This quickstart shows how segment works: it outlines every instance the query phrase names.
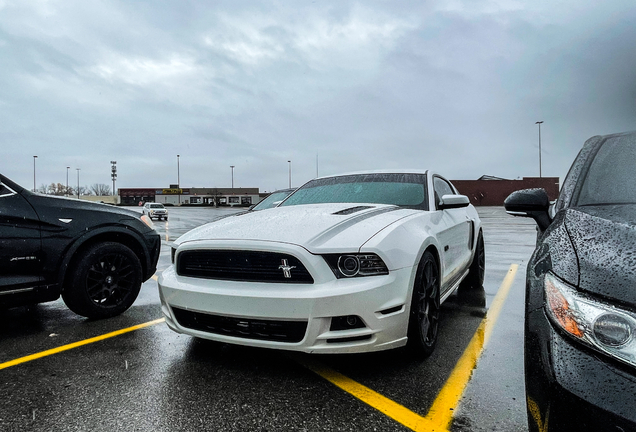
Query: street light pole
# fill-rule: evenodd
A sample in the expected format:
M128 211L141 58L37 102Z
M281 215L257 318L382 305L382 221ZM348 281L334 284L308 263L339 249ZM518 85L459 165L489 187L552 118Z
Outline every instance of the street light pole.
M69 179L69 172L70 166L67 166L66 169L67 169L66 174L66 183L65 196L66 196L70 195L68 194L69 186L68 187Z
M181 203L181 199L180 201L181 196L180 185L180 156L178 153L177 157L178 175L178 181L177 185L178 193L178 200L179 206Z
M77 172L77 198L80 199L80 168L76 168Z
M231 186L232 190L234 188L234 184L233 173L235 166L234 165L230 166L231 168Z
M539 174L540 179L542 177L541 160L541 124L544 122L542 121L538 121L534 123L539 125L539 170L540 176Z
M291 160L288 160L289 168L289 188L291 188L292 182L292 173Z
M33 157L33 192L36 192L36 158L39 156L35 155Z

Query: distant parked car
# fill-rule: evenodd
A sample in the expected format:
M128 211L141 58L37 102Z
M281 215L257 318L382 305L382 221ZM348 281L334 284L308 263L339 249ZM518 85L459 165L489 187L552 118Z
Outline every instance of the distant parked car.
M417 356L423 358L431 354L436 344L442 303L460 286L482 288L485 264L484 246L480 218L466 196L459 194L449 181L430 171L358 173L314 179L299 188L277 207L226 218L196 228L177 239L172 248L172 264L159 278L160 298L167 325L177 332L228 343L318 353L345 353L379 351L408 345Z
M279 190L273 192L266 197L261 201L252 207L251 206L250 211L257 211L275 207L277 206L294 191L297 189L295 188L291 188L287 189Z
M149 202L145 203L142 209L142 214L146 215L152 219L163 220L161 219L168 220L168 211L163 204L159 203L153 203Z
M102 318L117 315L128 309L138 296L142 282L150 278L156 270L161 241L148 216L124 209L95 203L33 193L0 175L0 308L18 306L57 300L61 296L68 307L77 314L92 318Z
M505 209L513 215L531 217L538 223L537 245L527 267L525 319L525 372L527 409L530 431L636 431L636 142L636 132L590 138L582 148L570 169L555 205L551 207L544 189L533 189L514 192L505 201Z

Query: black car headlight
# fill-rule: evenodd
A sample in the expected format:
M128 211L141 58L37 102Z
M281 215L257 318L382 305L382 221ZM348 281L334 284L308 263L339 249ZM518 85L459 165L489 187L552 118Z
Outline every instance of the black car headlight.
M614 358L636 367L636 314L632 312L599 301L583 294L551 273L547 273L544 282L546 297L546 311L554 324L583 343Z
M140 218L149 228L154 229L155 229L155 227L152 221L149 217L144 214L143 213L140 217Z
M336 278L345 278L365 276L385 275L389 273L387 266L377 254L369 253L355 253L351 254L336 254L322 255L328 263Z

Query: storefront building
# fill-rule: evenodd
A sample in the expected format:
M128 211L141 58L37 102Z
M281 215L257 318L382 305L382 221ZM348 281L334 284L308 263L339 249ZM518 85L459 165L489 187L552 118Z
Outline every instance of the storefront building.
M118 192L120 196L120 203L123 205L139 205L139 203L154 202L175 206L184 205L195 205L208 206L212 205L225 206L241 206L248 207L259 202L261 198L260 197L258 188L177 188L175 184L168 188L158 188L154 189L142 188L120 188Z

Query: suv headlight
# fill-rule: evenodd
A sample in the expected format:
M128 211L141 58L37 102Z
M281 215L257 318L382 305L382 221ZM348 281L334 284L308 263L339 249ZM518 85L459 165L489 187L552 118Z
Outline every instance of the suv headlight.
M583 294L551 273L547 273L544 282L546 297L546 310L552 322L560 328L581 342L616 359L636 367L636 314L631 312L599 301Z
M323 256L332 270L336 278L345 278L365 276L385 275L389 273L387 266L377 254L369 253L355 253L351 254L331 254Z

